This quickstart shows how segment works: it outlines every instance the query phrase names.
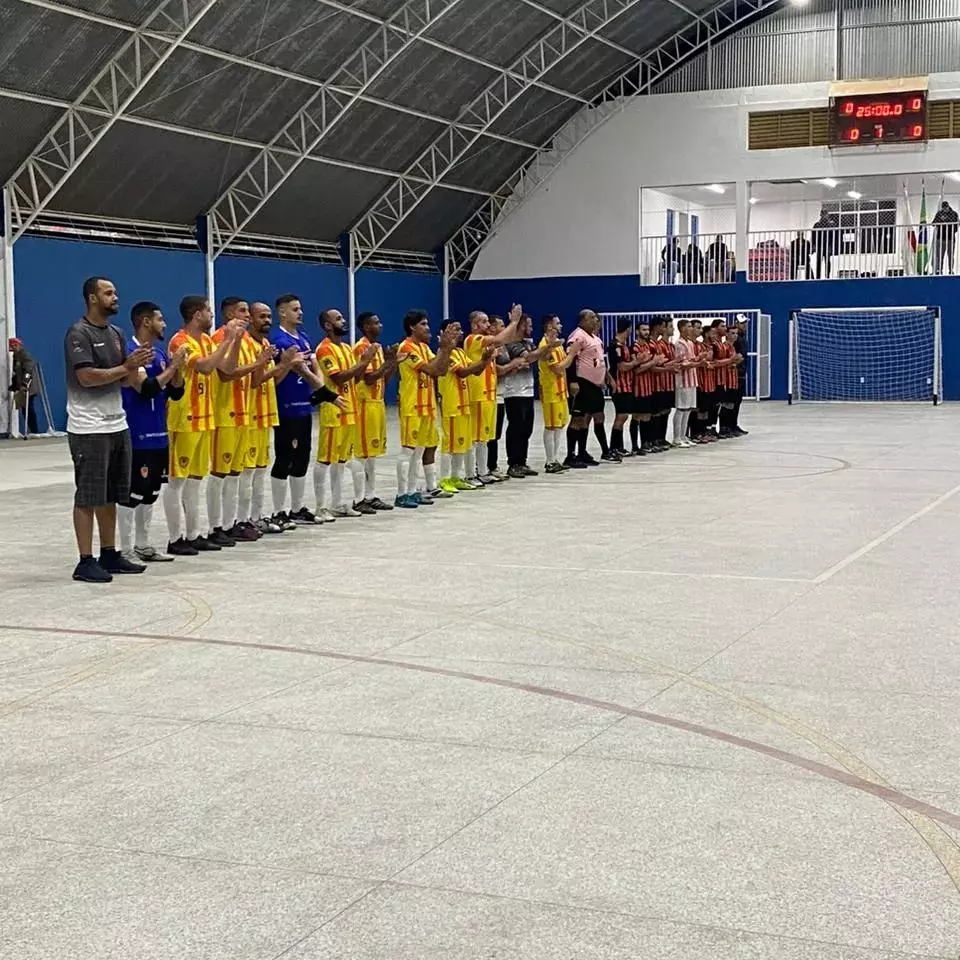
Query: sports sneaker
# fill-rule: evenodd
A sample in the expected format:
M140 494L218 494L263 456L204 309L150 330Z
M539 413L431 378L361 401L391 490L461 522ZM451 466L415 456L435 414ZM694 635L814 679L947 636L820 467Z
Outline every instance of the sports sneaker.
M567 457L562 464L566 469L586 469L588 464L577 458L573 458Z
M551 475L560 474L565 472L564 468L558 463L547 463L544 472Z
M295 530L297 525L285 511L279 511L268 520L278 526L285 532Z
M428 491L428 495L434 500L441 499L454 499L455 493L445 490L438 486L438 487Z
M439 483L439 489L450 494L455 494L460 491L452 477L448 477L440 480Z
M526 477L526 474L523 467L515 465L509 468L507 474L510 479L522 479Z
M72 575L72 580L90 583L107 583L111 582L113 578L112 574L101 566L96 559L91 556L80 559Z
M198 553L203 552L217 552L221 550L221 546L213 542L202 535L191 541L187 541L192 548Z
M277 523L274 518L269 517L265 517L253 522L257 529L263 534L281 534L285 529Z
M289 514L290 518L296 525L313 525L324 522L315 514L305 506L298 510Z
M242 523L237 522L229 531L226 531L228 537L237 542L254 542L260 539L261 535L257 530Z
M538 471L531 468L526 464L521 467L526 477L538 476Z
M366 499L353 503L353 509L361 515L375 515L377 511Z
M434 503L434 499L425 491L419 490L408 496L413 498L418 505L431 505Z
M453 477L450 482L454 489L458 491L472 491L479 488L471 482L463 478Z
M332 513L335 518L345 518L358 517L362 515L359 511L345 504L342 504L334 509Z
M145 563L158 562L172 562L174 557L157 549L151 545L143 547L135 547L134 552L136 559Z
M197 556L198 550L182 537L177 540L168 542L166 553L174 557L181 556Z
M236 540L222 529L222 527L216 527L208 537L209 542L220 547L230 548L236 546Z
M479 477L480 482L487 485L503 482L504 481L499 480L492 474L489 473Z
M375 497L365 502L375 511L390 511L394 509L393 506L381 500L380 498Z
M600 462L588 454L584 454L578 457L578 461L588 467L598 466Z
M733 434L737 437L747 436L750 432L738 426L733 428Z
M145 565L127 560L121 553L114 549L112 550L102 550L98 563L101 568L110 574L142 574L146 569Z
M328 508L321 508L317 513L315 522L320 523L331 523L336 521L336 514Z
M403 494L398 494L395 499L394 504L395 508L415 508L419 506L419 504L411 495Z
M493 477L496 482L506 482L509 478L509 470L506 474L497 469L490 471L489 476Z

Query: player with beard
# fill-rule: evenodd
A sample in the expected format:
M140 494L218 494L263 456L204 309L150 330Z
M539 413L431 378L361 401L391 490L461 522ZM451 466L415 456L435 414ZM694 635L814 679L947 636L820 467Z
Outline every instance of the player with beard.
M633 358L636 364L634 368L634 413L632 417L630 430L632 451L634 455L645 456L653 452L652 444L653 436L651 425L657 402L656 397L657 369L663 364L663 358L653 350L651 342L651 325L643 321L638 324L636 336L632 349Z

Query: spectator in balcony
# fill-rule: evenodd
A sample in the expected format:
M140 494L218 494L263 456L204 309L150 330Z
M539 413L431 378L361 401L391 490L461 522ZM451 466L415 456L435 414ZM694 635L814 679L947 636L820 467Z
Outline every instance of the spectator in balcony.
M955 251L958 229L960 229L960 217L947 201L943 200L933 220L934 227L933 246L933 265L935 274L943 275L943 260L947 257L950 275L954 274Z
M38 381L35 361L20 339L14 337L9 340L9 349L12 354L12 371L10 390L13 394L15 408L19 414L24 413L26 420L26 428L23 437L39 433L35 407L35 402L38 391Z
M705 276L706 282L725 282L726 278L728 257L729 251L721 235L718 234L709 246L706 253L705 270Z
M809 279L811 275L810 262L812 251L812 246L805 233L801 230L791 242L789 247L790 253L790 279ZM801 277L801 267L803 272Z
M684 276L685 283L700 283L704 282L704 256L698 245L697 238L693 237L688 245L683 264Z
M677 236L668 237L667 243L661 251L661 283L666 284L673 284L682 267L683 255Z
M839 223L835 215L829 212L826 207L822 207L819 218L813 226L813 252L816 257L816 270L817 280L825 276L828 280L831 275L831 258L839 249Z

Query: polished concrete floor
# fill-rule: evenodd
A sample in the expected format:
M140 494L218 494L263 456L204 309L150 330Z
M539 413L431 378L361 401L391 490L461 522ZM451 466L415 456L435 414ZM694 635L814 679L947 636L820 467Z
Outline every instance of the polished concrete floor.
M347 521L164 566L102 588L71 583L70 473L63 441L11 442L0 450L0 955L11 960L580 960L848 960L960 956L960 432L956 407L765 406L746 410L747 439L573 475L516 482L416 511ZM393 493L393 465L384 463L381 494Z

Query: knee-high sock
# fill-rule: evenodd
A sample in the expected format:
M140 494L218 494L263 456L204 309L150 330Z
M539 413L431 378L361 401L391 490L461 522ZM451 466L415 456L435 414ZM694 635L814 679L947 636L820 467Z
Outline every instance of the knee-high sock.
M359 461L355 459L351 459L347 465L352 475L353 491L353 498L354 502L358 502L364 499L364 489L365 481L364 468Z
M332 509L338 509L343 505L342 488L342 483L344 468L344 464L338 462L330 464L331 502Z
M376 458L371 457L364 460L363 464L364 478L364 499L371 500L376 497Z
M402 448L397 457L396 463L397 483L397 492L399 496L404 496L407 492L407 478L411 448Z
M193 540L201 536L202 532L200 505L202 480L194 478L187 478L183 490L183 504L187 539Z
M183 538L185 534L184 522L183 495L186 481L182 478L170 478L163 492L163 505L168 531L169 541L174 542Z
M639 450L640 422L631 418L630 426L631 450Z
M406 491L407 494L411 494L416 493L419 474L419 469L422 459L424 451L423 447L418 446L412 449L408 458L408 471Z
M323 509L325 505L325 494L328 477L330 473L330 465L316 462L314 466L313 475L313 479L316 503L316 511Z
M141 504L134 510L135 530L135 546L141 548L149 547L150 541L150 529L154 506L153 504Z
M225 479L211 474L207 479L206 498L208 523L211 530L222 527L222 519L223 485Z
M440 474L443 479L453 476L452 469L452 455L447 453L440 453Z
M245 469L238 478L238 498L236 514L238 522L249 522L253 519L252 512L252 495L255 470L251 469Z
M117 510L117 520L119 532L120 552L128 552L132 550L134 545L134 528L135 508L128 507L123 505L118 505Z
M437 489L437 466L435 460L432 464L424 464L424 469L425 487L428 492Z
M451 464L452 476L459 479L464 479L465 475L465 454L454 454L451 458Z
M258 467L252 471L251 490L251 519L255 521L263 518L264 514L266 468Z
M571 422L566 431L567 445L567 459L573 460L577 455L577 449L579 441L579 428L573 426Z
M222 518L224 529L231 529L236 522L237 517L240 475L232 475L225 478L223 484L222 507L223 511Z
M304 507L304 501L306 485L306 475L298 477L291 476L289 479L291 498L291 511L296 512Z
M589 432L588 427L583 427L578 432L578 443L580 456L585 457L588 455L587 447Z
M464 455L465 477L472 477L476 475L476 465L475 450L473 446L471 445Z
M287 478L281 479L271 477L271 491L274 513L277 514L283 512L285 508L289 484Z
M674 443L679 443L686 438L686 429L690 414L690 410L683 410L677 409L674 415L673 433Z
M485 477L488 473L488 451L486 442L479 442L474 445L474 452L476 464L477 475Z
M555 461L556 455L557 431L549 428L545 428L543 434L543 440L545 455L545 463L549 465Z
M615 450L619 450L623 449L623 436L624 432L622 427L618 427L614 426L611 430L610 437L610 447Z

